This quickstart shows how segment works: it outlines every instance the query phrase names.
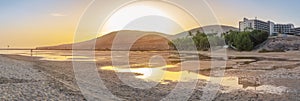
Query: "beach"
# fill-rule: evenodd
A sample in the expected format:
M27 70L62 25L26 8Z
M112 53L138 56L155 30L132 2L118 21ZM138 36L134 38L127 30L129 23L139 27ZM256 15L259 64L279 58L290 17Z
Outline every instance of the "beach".
M78 91L70 89L62 83L49 76L54 76L39 68L37 67L35 63L31 62L30 58L29 61L25 58L21 56L20 55L18 59L14 59L19 56L12 56L15 58L10 58L7 56L0 55L0 59L1 63L0 68L1 74L0 72L1 78L0 90L1 92L0 99L3 100L34 100L32 99L39 100L50 100L48 99L56 100L77 100L84 99L82 95Z
M111 59L109 58L111 54L104 52L97 54L107 58L95 61L78 61L88 65L92 65L96 63L97 70L105 88L99 88L109 90L112 95L99 91L92 93L83 93L78 85L78 81L85 81L75 77L72 61L57 61L41 60L41 58L35 57L15 55L0 55L0 87L1 91L0 100L75 100L100 100L106 98L117 98L105 100L160 100L166 98L175 88L179 91L173 94L182 95L183 99L190 89L193 89L187 100L198 100L202 99L205 88L208 83L209 77L216 78L222 78L219 84L214 84L220 86L212 100L216 101L229 100L233 100L237 101L244 100L252 100L257 101L262 100L287 101L297 101L300 97L298 84L300 84L300 55L298 51L266 53L248 52L239 52L227 51L228 60L216 60L219 61L226 61L227 65L226 68L220 68L225 71L223 77L214 77L216 74L209 72L215 68L209 68L210 62L214 58L210 57L211 52L198 52L202 55L192 53L186 54L183 58L184 61L178 62L180 57L172 52L146 51L130 52L130 63L134 69L138 70L145 67L144 62L151 60L151 56L159 55L167 59L166 63L175 67L159 69L158 71L165 71L170 77L172 73L182 73L186 75L198 75L199 79L192 88L188 88L183 86L177 86L180 82L184 85L188 85L190 81L181 81L171 78L166 77L159 81L155 81L157 78L140 79L147 73L136 71L132 77L132 73L112 70L103 68L112 65ZM179 68L178 63L187 63L195 61L195 56L200 58L200 65L204 68ZM141 84L157 84L151 88L143 89L125 84L128 81L132 81L130 85L144 86ZM119 79L121 74L126 81ZM176 100L171 97L164 100ZM88 86L93 90L93 86ZM87 79L86 82L91 81Z

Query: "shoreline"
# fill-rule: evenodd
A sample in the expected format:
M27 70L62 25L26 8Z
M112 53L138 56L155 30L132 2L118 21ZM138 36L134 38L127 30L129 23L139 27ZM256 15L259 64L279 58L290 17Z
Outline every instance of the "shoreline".
M22 56L18 56L0 55L1 69L2 73L1 74L0 91L2 92L0 99L3 100L34 100L32 99L46 100L50 99L55 100L84 100L84 97L78 91L74 91L65 86L62 82L58 82L57 79L53 78L50 77L49 73L46 72L40 69L31 60L26 59ZM2 63L5 62L5 64Z
M274 63L276 64L276 61L272 62L274 60L263 60L261 61L255 62L250 65L246 64L247 65L245 69L235 67L234 69L229 69L225 71L225 76L237 76L241 77L244 76L248 78L256 74L262 84L268 84L275 85L275 87L286 86L291 84L285 84L288 83L293 83L296 88L296 92L284 93L279 96L276 94L261 93L252 91L244 90L235 90L228 92L218 91L217 96L214 100L228 100L232 99L241 100L249 100L251 96L253 98L266 100L263 96L269 96L269 100L273 99L290 100L297 100L297 95L299 98L298 90L296 85L300 83L294 80L299 80L300 77L292 71L300 71L299 66L291 68L290 67L282 68L271 70L256 69L251 67L251 65L255 66L255 64L264 66L259 62ZM50 89L58 90L58 93L63 93L63 95L69 95L64 97L58 96L52 96L51 100L52 99L62 98L63 99L73 98L85 100L78 88L72 65L72 62L66 61L53 61L41 60L37 57L24 56L16 55L0 55L0 60L12 61L12 62L16 61L21 64L31 64L28 66L18 66L24 68L30 68L44 73L37 73L44 75L48 80L42 80L37 82L50 82L49 86L54 86ZM105 71L99 70L99 74L104 82L106 87L116 96L127 100L157 100L162 98L169 94L172 89L176 86L177 82L172 82L166 85L164 84L160 84L149 90L137 89L129 86L125 86L118 78L113 71ZM298 56L293 54L295 52L288 52L286 53L262 53L264 54L256 53L249 54L239 53L234 53L236 57L248 56L250 55L260 57L264 57L277 56L277 58L286 58L286 56L290 56L289 60L294 60L299 60ZM201 98L203 87L207 84L201 80L197 84L196 88L193 95L191 96L190 100L196 100ZM9 81L9 83L1 84L1 86L6 85L14 85L15 83L12 78L6 78L10 80L3 80L5 81ZM281 79L285 74L290 74L291 72L293 76L289 80ZM105 62L101 63L97 63L98 66L102 66L109 65L109 62ZM278 74L279 78L274 80L280 80L276 82L271 79ZM17 84L22 85L32 81L24 81L20 80L23 82ZM279 81L285 81L287 83L278 83ZM291 65L298 62L292 61L291 61ZM233 53L229 53L229 57L233 55ZM225 87L221 87L221 89L228 89ZM9 68L9 63L5 63ZM35 91L35 88L30 89ZM45 95L43 98L47 99ZM290 63L287 60L286 63ZM141 92L144 95L140 95ZM22 95L17 95L21 96L22 99ZM163 91L160 89L164 89ZM71 93L71 95L68 94Z

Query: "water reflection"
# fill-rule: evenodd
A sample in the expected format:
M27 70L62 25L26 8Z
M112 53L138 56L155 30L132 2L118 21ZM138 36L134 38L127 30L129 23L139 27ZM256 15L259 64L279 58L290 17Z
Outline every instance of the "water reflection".
M171 71L167 71L166 67L167 68L173 68L177 66L173 65L166 65L168 66L152 68L152 67L135 68L131 68L124 66L117 67L111 66L104 66L99 68L102 70L106 70L125 73L130 73L139 74L134 76L136 77L136 78L145 80L146 81L151 81L158 82L162 84L167 84L171 82L187 82L191 80L200 79L204 80L208 82L211 80L209 79L217 78L221 78L222 80L219 84L223 86L224 87L223 92L230 92L236 90L251 90L256 92L263 93L281 94L288 89L285 87L277 87L270 85L263 85L248 83L251 82L243 79L244 78L234 77L211 77L196 73L187 71L174 71L176 72Z
M97 60L92 58L94 57L90 57L82 55L75 55L73 56L71 51L63 50L2 50L1 49L0 54L9 54L18 55L27 56L36 57L40 58L40 60L57 61L95 61Z
M152 81L159 82L164 84L170 82L168 81L177 82L187 82L191 80L198 79L200 79L208 81L212 78L217 78L217 77L211 77L200 74L194 73L196 72L182 71L167 71L167 68L173 68L177 66L175 65L166 65L168 66L152 68L147 67L143 68L134 68L122 67L118 67L108 66L100 67L100 69L105 70L111 70L117 72L128 72L140 74L142 75L136 75L136 79L137 78L143 79L147 81ZM244 86L239 84L238 77L218 77L221 78L222 78L221 84L224 86L235 87L235 88L238 87L242 88Z
M277 87L270 85L261 85L256 83L252 80L248 80L243 78L235 77L211 77L200 74L194 72L184 71L167 71L171 68L174 68L179 65L168 65L161 67L148 67L144 64L134 64L130 67L134 67L136 68L125 67L127 66L121 67L123 66L117 67L109 66L99 67L103 70L108 70L118 72L130 72L138 74L134 76L139 79L142 79L146 81L151 81L158 82L162 84L167 84L171 82L187 82L191 80L200 79L207 81L214 78L220 78L223 80L219 83L227 90L223 90L226 92L230 92L230 91L239 89L246 90L251 90L262 93L267 93L280 94L287 91L289 89L283 86ZM73 56L72 51L50 50L33 50L32 52L29 50L0 50L0 54L10 54L28 56L38 57L42 60L55 61L93 61L110 60L111 56L110 51L98 51L94 54L97 56L95 60L93 57L83 55L84 53ZM236 58L231 60L238 63L246 64L257 61L254 59L248 59L242 58L240 59ZM140 54L145 54L141 53L136 53L134 57L141 57ZM190 58L194 58L196 56L186 56ZM138 58L133 61L139 60ZM172 56L174 57L176 58L176 56ZM177 61L180 62L182 61Z

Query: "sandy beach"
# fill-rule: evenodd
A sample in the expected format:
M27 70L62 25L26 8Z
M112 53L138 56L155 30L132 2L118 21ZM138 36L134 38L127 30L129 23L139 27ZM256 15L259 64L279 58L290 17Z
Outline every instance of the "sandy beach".
M55 77L53 78L54 75L45 71L37 66L36 67L36 63L31 62L35 60L20 56L5 56L1 55L0 58L1 65L0 66L1 83L0 86L1 92L0 99L3 100L34 100L32 99L39 100L50 100L48 99L55 100L82 100L84 99L82 95L78 91L71 89L70 89L61 82L58 82ZM14 58L9 58L9 57L13 57Z
M40 60L40 58L27 56L11 55L0 55L0 87L1 91L0 100L86 100L99 100L103 98L118 97L119 100L126 100L130 101L135 100L159 100L163 99L172 92L172 91L180 81L174 81L165 77L165 81L149 81L139 78L142 73L135 73L133 77L129 72L121 72L105 69L101 69L101 67L112 66L111 59L105 59L96 62L98 69L97 69L105 86L113 95L105 95L101 90L92 94L87 93L83 94L79 88L76 80L74 72L72 61L56 61ZM239 52L228 51L227 55L229 56L228 60L219 60L222 61L226 61L227 65L225 69L225 73L220 84L220 88L212 100L217 101L229 100L242 101L246 100L259 101L271 100L276 101L298 101L300 97L298 84L300 84L300 55L297 51L273 53ZM129 54L134 57L130 58L130 64L141 64L148 60L154 55L160 55L168 60L167 63L176 66L171 68L163 69L164 71L172 73L186 73L182 71L188 71L187 74L200 72L199 80L196 84L191 95L187 100L200 100L203 95L203 91L207 85L207 81L206 77L210 75L215 75L210 72L213 68L204 68L210 66L211 57L209 52L199 52L203 55L195 55L201 57L200 65L204 67L200 69L190 68L184 68L180 69L178 65L180 63L176 54L175 55L169 52L153 52L144 51L142 52L133 52ZM124 82L117 77L121 74L129 81L139 81L148 84L158 84L148 89L140 89L124 84ZM181 63L190 62L194 60L195 54L186 54ZM179 93L186 93L189 89L184 87L179 87ZM133 65L131 68L141 69L144 65ZM104 53L100 55L109 57L110 54ZM88 65L95 62L82 62ZM189 81L182 81L183 84L189 84ZM103 96L94 96L99 94ZM115 99L106 99L109 100L117 100ZM169 100L176 100L174 99L166 99Z

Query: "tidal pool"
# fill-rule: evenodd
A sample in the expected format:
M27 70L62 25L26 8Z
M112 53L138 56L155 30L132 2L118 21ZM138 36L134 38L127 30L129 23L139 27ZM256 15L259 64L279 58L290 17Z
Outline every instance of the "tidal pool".
M277 87L270 85L249 84L249 83L242 80L238 77L212 77L200 74L194 72L184 71L178 71L174 72L165 70L168 68L172 68L177 67L174 65L165 65L167 66L159 67L152 67L132 68L124 66L117 67L111 66L104 66L99 68L102 70L106 70L124 73L131 73L138 74L134 76L138 79L142 79L146 81L151 81L158 82L161 84L167 84L171 82L188 82L191 80L200 79L204 80L208 82L212 79L215 78L221 78L221 80L219 84L224 87L223 92L230 92L236 90L249 90L260 93L264 93L281 94L287 91L288 87Z

